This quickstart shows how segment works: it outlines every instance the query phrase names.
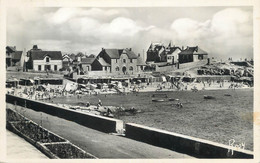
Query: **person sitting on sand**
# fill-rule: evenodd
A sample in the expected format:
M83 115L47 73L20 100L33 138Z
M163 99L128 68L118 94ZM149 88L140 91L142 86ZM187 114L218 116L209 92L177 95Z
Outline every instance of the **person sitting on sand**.
M179 108L183 108L183 104L179 102L177 104L178 109Z

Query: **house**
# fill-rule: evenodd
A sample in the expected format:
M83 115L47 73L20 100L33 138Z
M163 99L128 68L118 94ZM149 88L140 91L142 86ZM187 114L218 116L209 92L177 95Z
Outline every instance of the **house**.
M148 49L147 52L147 58L146 62L161 62L161 58L164 54L165 52L165 48L163 44L161 43L151 43L151 44Z
M172 46L170 41L169 46L164 46L164 44L160 43L151 43L151 44L147 51L147 58L146 62L154 62L156 63L161 62L165 62L169 64L174 64L178 63L178 53L182 52L180 48L176 46Z
M21 62L22 55L23 51L17 51L15 45L14 47L8 46L6 46L6 67L15 66L20 66L22 65Z
M96 59L92 57L88 57L86 58L82 58L80 64L81 67L84 72L92 71L91 65L94 61Z
M103 71L113 73L118 75L127 74L133 74L137 72L137 62L138 56L133 52L131 48L121 49L106 49L102 48L101 52L98 55L92 64L92 71Z
M38 49L37 45L34 45L32 49L27 52L27 56L29 57L28 63L28 67L29 69L33 69L35 71L45 71L49 70L53 71L57 71L62 68L62 60L63 60L62 56L61 51L46 51L39 49Z
M62 66L64 69L68 69L72 63L73 61L73 59L67 54L66 54L62 56Z
M181 51L181 49L179 47L175 46L171 46L171 43L169 43L168 47L165 48L165 53L162 55L161 60L163 62L167 62L169 64L175 64L179 62L178 59L179 61L179 55L178 55Z
M187 48L183 50L179 53L179 62L180 64L190 62L195 62L203 60L206 60L208 57L208 53L203 50L197 46L195 47L191 47L187 46Z

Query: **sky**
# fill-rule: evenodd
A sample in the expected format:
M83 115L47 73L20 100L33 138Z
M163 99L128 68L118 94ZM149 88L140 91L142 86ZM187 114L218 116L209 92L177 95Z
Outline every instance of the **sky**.
M105 8L49 8L45 7L23 8L9 8L7 11L7 46L16 46L16 50L30 50L36 43L40 49L54 51L62 51L62 53L76 53L81 52L88 55L92 54L96 55L100 52L102 48L132 48L135 53L144 56L151 42L160 42L168 45L171 40L172 45L183 47L192 46L198 46L209 53L210 57L226 59L230 57L234 59L247 58L253 58L253 11L252 7L231 7L226 6L222 7L153 7Z

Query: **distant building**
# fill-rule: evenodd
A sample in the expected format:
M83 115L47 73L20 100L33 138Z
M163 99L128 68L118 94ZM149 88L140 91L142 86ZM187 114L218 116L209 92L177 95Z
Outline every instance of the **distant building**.
M86 58L82 58L80 64L81 67L84 72L92 71L92 69L91 65L94 61L96 59L92 57L88 57Z
M138 65L138 56L133 52L131 48L121 49L103 49L102 47L102 50L98 55L94 61L91 65L92 67L92 71L103 71L113 73L118 75L127 74L135 74L137 71L138 73L138 66L143 66L143 63L139 61L139 64L141 65Z
M146 62L161 62L162 58L161 60L161 56L162 56L166 55L164 54L165 52L165 48L163 44L161 43L151 43L151 44L148 49L147 52L147 58Z
M45 71L49 70L53 71L57 71L62 68L62 60L63 60L62 56L61 51L44 51L40 49L38 49L37 45L34 45L32 49L27 52L27 56L29 57L28 64L28 69L32 69L35 71Z
M194 62L198 61L205 60L208 58L208 53L203 50L197 46L195 47L188 47L180 52L179 55L179 62L180 64L190 62Z
M147 51L147 58L146 62L167 62L169 64L173 64L178 63L178 55L181 51L180 47L172 46L170 42L168 46L164 46L164 44L162 43L151 43Z
M6 67L15 66L21 66L20 62L21 62L22 55L23 51L17 51L15 45L14 47L8 46L6 48Z
M67 54L66 54L62 56L62 66L64 69L68 69L72 63L73 61L73 59Z
M151 43L147 51L147 58L146 62L163 63L171 64L175 64L179 63L179 64L191 62L194 62L207 59L209 54L197 46L195 47L188 47L185 49L180 49L180 48L176 46L172 46L170 42L168 46L165 46L161 43Z

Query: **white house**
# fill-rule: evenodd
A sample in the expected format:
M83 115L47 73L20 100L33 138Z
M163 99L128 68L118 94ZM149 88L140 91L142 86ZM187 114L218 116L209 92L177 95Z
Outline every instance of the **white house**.
M37 46L33 46L35 47L32 49L27 53L29 57L28 65L29 69L33 69L35 71L47 71L45 70L57 71L62 68L62 56L61 51L44 51L40 49L37 48Z

